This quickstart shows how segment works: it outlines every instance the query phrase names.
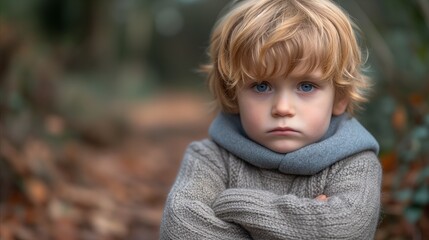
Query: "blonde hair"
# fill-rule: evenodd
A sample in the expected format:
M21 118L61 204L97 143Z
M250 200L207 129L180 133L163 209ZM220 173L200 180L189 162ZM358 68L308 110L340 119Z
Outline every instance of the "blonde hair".
M304 67L306 71L311 72L317 69L321 69L323 73L323 79L331 81L335 89L336 99L347 97L349 101L346 111L351 113L367 100L365 92L369 87L369 79L362 72L363 61L354 30L358 29L341 8L328 0L243 0L235 3L226 15L219 19L212 32L209 50L210 62L201 69L208 74L208 84L215 101L222 111L236 113L238 109L236 98L236 91L240 84L247 79L265 80L280 77L285 77L299 65Z

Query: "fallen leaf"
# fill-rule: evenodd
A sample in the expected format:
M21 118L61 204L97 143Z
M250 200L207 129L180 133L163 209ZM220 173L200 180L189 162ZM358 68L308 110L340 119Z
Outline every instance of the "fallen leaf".
M38 206L42 205L46 203L49 197L49 190L45 183L40 180L40 179L35 178L32 178L25 180L25 186L26 192L31 202Z

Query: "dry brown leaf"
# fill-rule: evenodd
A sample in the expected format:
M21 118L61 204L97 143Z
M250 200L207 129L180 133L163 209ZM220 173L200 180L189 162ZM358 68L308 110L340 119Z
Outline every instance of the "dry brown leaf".
M61 198L70 202L78 205L82 207L98 208L107 209L112 209L114 206L112 199L104 193L98 189L91 189L69 184L62 183L58 185L56 191Z
M69 221L76 223L81 222L83 218L84 220L85 214L82 209L80 209L73 205L67 203L55 197L53 198L52 198L48 205L46 210L49 217L53 222L66 219Z
M400 132L404 131L407 125L407 115L405 107L401 105L398 105L393 113L391 121L392 121L393 128Z
M30 178L26 180L25 181L25 187L28 197L32 203L38 206L42 205L47 202L48 198L50 197L49 194L49 190L45 183L40 180L41 179L34 178Z
M90 219L93 226L95 230L103 236L112 236L124 238L128 233L128 229L125 222L115 217L110 214L109 214L105 212L99 211L92 214Z
M63 118L57 115L50 115L45 118L45 127L47 131L48 132L53 135L57 136L63 134L65 129L65 122Z
M397 156L395 152L390 152L384 154L380 156L381 163L383 167L383 171L385 172L389 172L394 171L397 167Z

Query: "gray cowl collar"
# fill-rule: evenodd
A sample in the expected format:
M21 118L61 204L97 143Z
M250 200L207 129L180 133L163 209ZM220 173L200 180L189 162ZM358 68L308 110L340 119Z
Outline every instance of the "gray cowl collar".
M306 146L290 153L283 154L275 152L253 141L247 137L241 125L239 115L233 114L220 113L214 120L209 129L209 136L219 145L243 160L253 165L266 169L276 169L286 174L305 175L312 175L347 157L366 150L372 151L378 154L379 146L375 138L354 118L350 118L346 114L336 117L332 117L330 125L327 132L320 141Z

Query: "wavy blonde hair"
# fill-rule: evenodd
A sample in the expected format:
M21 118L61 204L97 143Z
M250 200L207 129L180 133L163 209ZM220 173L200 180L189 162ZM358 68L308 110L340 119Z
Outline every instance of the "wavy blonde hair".
M335 89L336 99L348 98L349 102L346 111L352 114L363 102L367 101L366 91L369 87L369 78L362 72L364 60L355 33L358 28L339 6L328 0L242 0L234 3L226 15L219 19L212 31L209 49L210 62L201 69L208 74L208 85L217 105L222 111L234 113L238 112L236 93L237 87L247 79L253 79L264 80L285 77L299 65L304 67L306 71L311 72L317 69L321 69L323 73L322 79L332 82Z

